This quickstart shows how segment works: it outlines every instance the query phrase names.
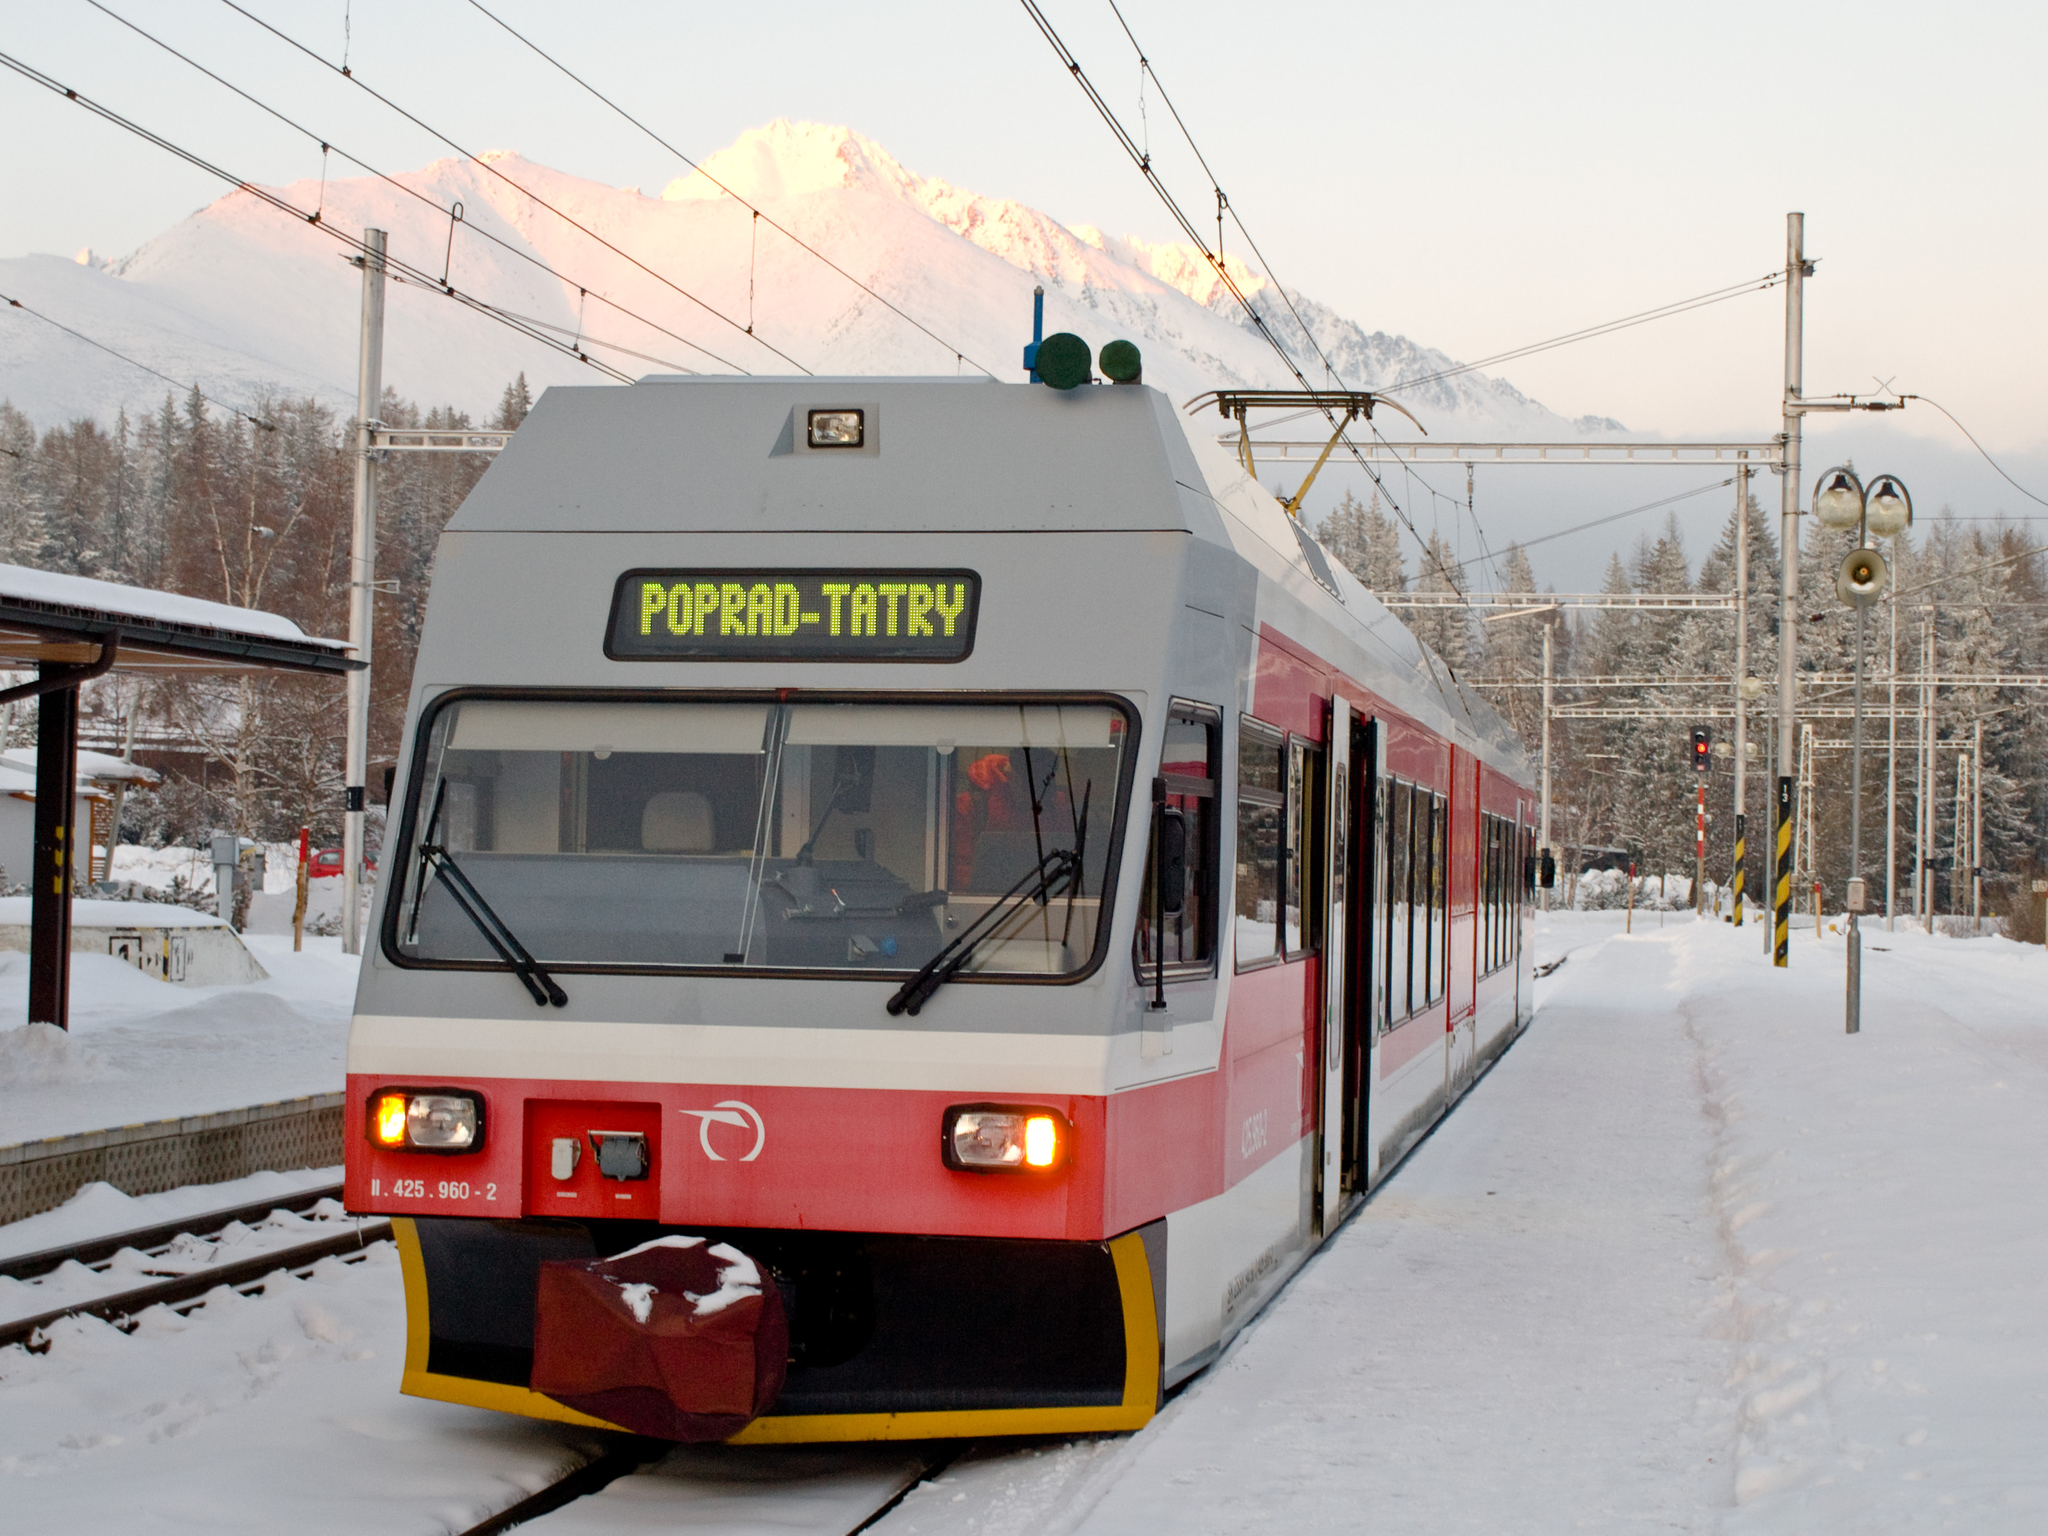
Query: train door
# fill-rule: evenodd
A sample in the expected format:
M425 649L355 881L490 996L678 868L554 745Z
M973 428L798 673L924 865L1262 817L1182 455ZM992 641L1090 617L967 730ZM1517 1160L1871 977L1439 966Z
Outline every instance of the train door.
M1374 1105L1380 1094L1382 1041L1391 1023L1390 969L1392 950L1392 787L1386 772L1387 732L1377 720L1365 732L1365 751L1354 751L1356 771L1363 775L1362 814L1370 818L1370 841L1362 853L1364 875L1358 886L1361 936L1352 973L1364 1010L1357 1118L1359 1183L1362 1190L1376 1184L1381 1174L1380 1137L1374 1129Z
M1370 1053L1381 1011L1379 978L1373 944L1380 891L1379 870L1381 838L1377 816L1379 774L1376 725L1354 716L1351 725L1350 766L1350 850L1347 892L1349 926L1345 934L1344 1011L1346 1034L1343 1049L1342 1191L1347 1201L1364 1193L1368 1182L1366 1148L1370 1101Z
M1351 710L1347 700L1336 695L1330 702L1327 741L1326 803L1322 822L1327 844L1324 860L1323 983L1319 1103L1320 1151L1318 1173L1317 1230L1324 1235L1334 1229L1341 1213L1343 1196L1344 1053L1356 1030L1347 1027L1346 991L1348 915L1349 854L1352 803Z
M1526 1011L1531 1003L1522 962L1523 906L1527 899L1530 880L1526 855L1530 844L1530 808L1528 802L1518 798L1516 802L1514 852L1507 875L1508 889L1504 892L1505 916L1509 926L1506 937L1507 953L1514 977L1514 1018L1517 1025L1527 1017Z
M1330 707L1328 793L1324 825L1327 830L1325 960L1319 1123L1321 1127L1318 1211L1322 1232L1333 1231L1347 1202L1367 1188L1366 1129L1371 1082L1369 1058L1376 998L1370 939L1377 884L1372 874L1378 843L1374 825L1377 787L1375 731L1339 696Z

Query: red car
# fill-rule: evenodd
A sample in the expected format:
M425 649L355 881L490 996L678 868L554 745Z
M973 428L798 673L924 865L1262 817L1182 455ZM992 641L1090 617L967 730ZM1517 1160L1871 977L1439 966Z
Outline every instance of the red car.
M310 857L309 874L311 878L338 877L343 873L344 861L344 850L338 847L319 849ZM376 867L375 856L366 856L365 865L373 871Z

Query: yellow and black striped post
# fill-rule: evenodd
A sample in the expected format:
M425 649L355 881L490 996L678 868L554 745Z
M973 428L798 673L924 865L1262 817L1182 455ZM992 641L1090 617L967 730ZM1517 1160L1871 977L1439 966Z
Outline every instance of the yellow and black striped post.
M1780 777L1777 782L1773 902L1774 932L1773 958L1775 967L1788 966L1789 948L1789 923L1791 912L1792 841L1792 808L1793 782L1790 777Z
M1732 873L1733 901L1732 922L1738 928L1744 924L1744 901L1746 886L1746 817L1740 811L1735 815L1734 854L1734 865Z

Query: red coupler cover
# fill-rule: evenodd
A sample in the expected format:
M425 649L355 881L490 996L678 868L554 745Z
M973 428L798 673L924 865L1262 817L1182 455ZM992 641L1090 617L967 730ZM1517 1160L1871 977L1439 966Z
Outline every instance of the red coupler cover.
M613 1257L589 1261L544 1262L538 1283L533 1389L571 1408L648 1436L681 1441L719 1440L738 1432L770 1406L784 1384L789 1332L778 1289L755 1261L732 1246L679 1235L660 1238Z

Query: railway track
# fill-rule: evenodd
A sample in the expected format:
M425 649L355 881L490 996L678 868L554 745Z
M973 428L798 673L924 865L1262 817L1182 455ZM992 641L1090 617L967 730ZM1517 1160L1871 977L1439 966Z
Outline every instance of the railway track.
M969 1447L963 1443L765 1447L682 1445L622 1435L616 1444L552 1484L462 1532L460 1536L495 1536L532 1524L536 1536L588 1536L620 1530L658 1529L681 1536L715 1536L722 1531L772 1529L788 1536L857 1536L884 1518L919 1484L940 1474Z
M324 1258L359 1256L391 1236L388 1219L336 1220L328 1230L294 1243L262 1243L243 1257L234 1257L235 1247L218 1240L233 1227L261 1223L280 1211L300 1215L340 1198L340 1184L305 1190L294 1196L245 1204L0 1261L0 1276L31 1283L50 1280L72 1262L110 1276L118 1256L131 1251L140 1258L131 1270L140 1283L56 1302L41 1311L0 1322L0 1348L20 1343L35 1353L47 1348L46 1328L68 1317L95 1316L128 1330L142 1311L161 1304L182 1312L198 1305L205 1296L224 1284L246 1295L260 1291L267 1280L281 1271L301 1277Z

